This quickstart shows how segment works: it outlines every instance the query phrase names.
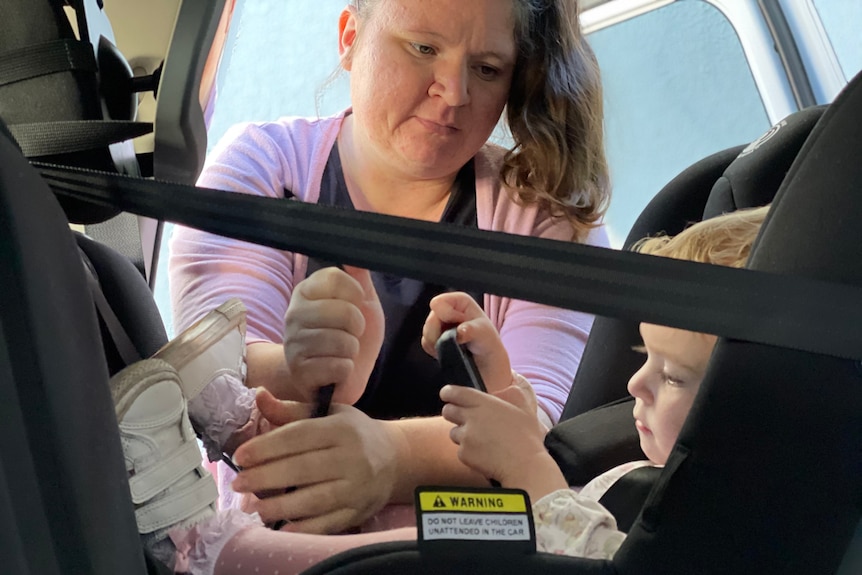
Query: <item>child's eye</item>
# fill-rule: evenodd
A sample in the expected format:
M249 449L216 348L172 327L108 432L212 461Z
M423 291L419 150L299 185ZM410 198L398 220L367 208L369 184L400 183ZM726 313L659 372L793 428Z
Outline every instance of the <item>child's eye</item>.
M684 381L674 377L667 373L663 371L662 376L664 380L667 385L679 387L685 385Z
M433 55L435 52L434 48L430 46L417 43L413 42L411 45L413 49L417 52L422 55Z

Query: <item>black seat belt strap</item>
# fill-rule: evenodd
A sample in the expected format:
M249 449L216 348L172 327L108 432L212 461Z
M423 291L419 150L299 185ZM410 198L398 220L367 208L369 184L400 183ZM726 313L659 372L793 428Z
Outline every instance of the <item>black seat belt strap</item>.
M660 324L732 338L851 359L862 359L862 288L813 279L683 261L597 247L341 209L296 201L287 201L58 166L35 164L55 193L177 223L220 235L320 258L470 290L522 299L599 315Z
M17 142L24 155L29 158L78 152L107 147L112 144L132 139L153 132L152 123L114 120L72 120L62 121L12 124L7 127Z
M0 54L0 87L9 84L45 75L69 71L90 72L95 73L97 69L93 48L91 44L73 39L60 39L54 41L25 47Z
M126 366L143 359L107 300L101 287L95 268L84 250L78 247L86 271L88 286L93 298L97 313L109 333L117 351Z

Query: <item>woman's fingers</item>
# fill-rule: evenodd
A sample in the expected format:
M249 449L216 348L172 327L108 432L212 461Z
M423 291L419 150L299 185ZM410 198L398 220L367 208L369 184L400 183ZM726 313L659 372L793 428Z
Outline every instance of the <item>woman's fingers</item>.
M299 488L293 491L261 500L255 505L255 509L260 515L263 522L269 524L283 519L290 523L282 529L297 532L334 534L343 531L355 514L357 510L345 506L350 501L342 501L340 494L344 489L338 480L319 483Z
M373 283L370 271L366 269L350 266L344 266L344 272L356 281L361 290L362 300L366 302L380 302Z
M326 267L315 272L297 285L296 294L306 300L318 300L337 299L352 302L358 304L366 298L362 283L343 270L336 267Z
M331 416L292 422L247 442L235 454L235 462L244 467L233 484L235 490L242 493L266 492L274 495L255 503L255 509L267 523L281 519L299 521L300 529L318 532L337 532L360 523L383 507L390 498L395 482L395 448L385 426L348 406L333 403ZM273 404L268 398L262 398L262 413L275 412L283 421L294 415L280 412L283 408ZM297 489L286 492L291 486Z
M270 461L293 456L315 450L323 450L335 445L337 438L332 437L320 429L323 419L303 419L298 421L292 421L265 434L253 438L238 447L233 457L234 461L243 468L250 468L261 465ZM291 419L297 416L308 417L310 413L310 405L286 401L280 403L284 404L285 411L281 412L282 419ZM267 405L267 410L272 406Z

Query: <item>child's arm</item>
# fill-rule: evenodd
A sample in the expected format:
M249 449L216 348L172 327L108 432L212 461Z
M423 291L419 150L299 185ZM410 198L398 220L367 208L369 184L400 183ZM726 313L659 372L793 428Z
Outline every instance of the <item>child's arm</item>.
M456 425L450 433L451 440L459 445L458 456L461 461L484 476L495 479L505 487L526 489L533 502L558 489L566 489L568 485L558 466L545 449L543 441L547 430L536 415L536 401L531 384L516 374L511 385L498 392L485 394L473 389L456 386L444 386L439 397L448 404L442 410L443 417Z
M568 487L556 464L544 448L543 440L548 428L538 419L536 396L529 381L511 372L508 356L497 331L478 304L467 293L444 293L430 300L431 311L423 329L422 346L430 354L435 356L434 346L443 331L457 324L458 341L469 347L489 393L448 385L441 390L441 399L449 404L443 407L443 416L457 426L449 433L453 441L460 446L458 454L461 461L478 472L507 486L524 488L534 497L540 497L555 489Z
M447 402L443 409L443 417L456 425L449 435L459 447L458 457L465 464L487 477L497 479L503 487L520 488L527 491L532 502L538 550L557 554L606 559L611 558L626 536L617 530L615 518L596 501L581 495L569 488L559 468L544 448L545 428L535 415L536 400L530 384L521 375L513 374L514 381L511 386L495 394L485 394L471 388L448 385L441 390L440 397Z

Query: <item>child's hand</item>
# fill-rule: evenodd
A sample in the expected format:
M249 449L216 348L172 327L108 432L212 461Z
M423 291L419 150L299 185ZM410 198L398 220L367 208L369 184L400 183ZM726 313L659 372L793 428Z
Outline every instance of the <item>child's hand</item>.
M461 461L485 477L498 480L505 487L514 487L526 489L534 496L533 487L538 482L547 483L547 480L556 480L552 488L566 488L565 481L544 447L544 438L546 430L537 417L535 395L530 384L518 376L511 385L494 394L486 394L470 388L449 385L441 388L440 398L447 403L442 410L443 417L455 425L450 434L451 440L459 446L458 455Z
M436 357L435 345L443 331L457 326L457 343L466 344L471 352L485 384L489 392L500 391L510 385L512 379L509 358L496 329L480 307L470 295L461 292L439 294L430 301L431 310L424 325L421 340L423 349L432 357Z

